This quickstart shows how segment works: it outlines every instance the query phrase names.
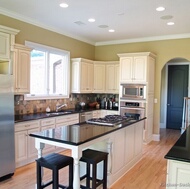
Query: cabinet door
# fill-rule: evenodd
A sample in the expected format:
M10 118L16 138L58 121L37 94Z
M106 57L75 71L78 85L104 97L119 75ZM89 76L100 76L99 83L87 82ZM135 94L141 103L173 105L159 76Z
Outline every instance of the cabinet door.
M15 64L14 66L15 86L15 92L18 93L30 93L30 51L21 49L15 49L14 64Z
M27 160L27 131L18 131L20 132L15 132L15 161L18 162L24 161Z
M105 64L94 64L94 90L93 92L101 93L105 93Z
M119 85L120 87L119 80L119 64L115 65L115 73L114 71L115 77L114 83L115 82L114 84L115 86L115 93L117 93L118 95L119 91Z
M80 78L81 80L80 75L80 63L78 62L72 62L72 79L71 83L72 81L71 87L72 85L72 91L73 93L81 91L80 90Z
M91 92L93 91L94 83L94 67L92 63L88 63L88 75L87 79L88 77L88 81L87 88L88 86L88 91Z
M81 65L81 90L80 88L81 92L92 92L93 86L93 65L92 63L82 62Z
M10 36L9 34L0 32L0 59L8 59L6 60L10 59Z
M189 188L190 169L190 167L189 163L183 162L178 161L168 160L167 173L167 184L168 184L166 188L169 189L171 188L170 185L170 184L174 183L176 187L171 187L177 189L184 188ZM186 187L185 186L186 184Z
M28 149L27 154L28 152L28 158L37 158L37 149L35 147L35 138L34 137L30 137L29 135L30 133L39 132L39 128L36 128L28 130L27 137Z
M113 153L114 151L113 156L113 171L114 173L120 170L124 166L125 160L125 151L123 149L125 142L125 132L122 131L124 130L120 130L117 132L115 132L114 140Z
M131 82L132 82L133 74L132 76L133 57L124 57L126 58L121 58L120 61L120 83Z
M142 153L143 138L143 128L144 124L143 126L142 122L138 122L137 124L136 122L135 129L135 156L136 156Z
M109 65L106 65L106 92L109 92L114 93L116 89L115 88L115 65L113 64Z
M133 126L128 126L127 128L126 126L125 132L126 136L125 134L125 151L124 149L125 153L125 164L128 164L132 159L133 161L134 156L135 148L134 150L135 142L135 127Z
M134 57L133 70L133 82L146 82L146 69L147 57L145 56L140 57L142 56L138 57Z

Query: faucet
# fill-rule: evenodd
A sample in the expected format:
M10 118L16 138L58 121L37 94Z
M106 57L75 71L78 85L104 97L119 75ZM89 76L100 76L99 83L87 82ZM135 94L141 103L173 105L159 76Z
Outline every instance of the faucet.
M61 108L66 107L67 107L67 104L64 104L60 105L56 105L56 112L58 112Z

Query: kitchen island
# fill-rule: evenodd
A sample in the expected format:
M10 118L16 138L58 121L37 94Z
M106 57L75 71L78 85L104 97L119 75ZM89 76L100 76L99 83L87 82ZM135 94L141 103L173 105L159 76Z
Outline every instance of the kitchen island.
M72 125L64 126L58 128L46 130L39 132L30 134L31 137L35 137L35 145L38 151L38 157L42 156L43 149L46 144L54 145L60 147L71 149L71 155L74 159L74 184L73 182L74 189L80 189L80 172L84 171L83 165L79 161L81 157L83 150L89 148L107 152L109 153L108 162L108 188L128 171L132 167L141 159L142 155L143 134L144 122L145 118L138 120L129 120L113 126L107 126L92 124L84 123ZM97 175L101 177L101 171Z
M188 127L183 133L179 139L165 156L165 157L167 160L167 174L166 185L166 189L173 188L177 189L180 188L190 188L190 127Z

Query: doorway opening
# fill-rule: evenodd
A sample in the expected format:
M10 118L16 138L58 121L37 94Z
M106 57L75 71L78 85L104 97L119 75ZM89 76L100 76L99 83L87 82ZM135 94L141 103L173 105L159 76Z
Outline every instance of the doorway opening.
M190 92L189 91L189 87L190 83L189 81L190 75L189 77L190 71L189 72L190 66L190 61L182 58L174 58L176 59L172 59L166 63L162 70L161 77L161 91L160 122L160 128L178 129L179 131L181 128L182 123L183 105L183 101L185 96L189 96Z

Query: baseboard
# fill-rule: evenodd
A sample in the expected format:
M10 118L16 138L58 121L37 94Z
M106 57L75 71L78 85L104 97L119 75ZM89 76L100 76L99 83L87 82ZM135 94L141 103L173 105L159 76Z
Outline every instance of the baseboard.
M153 134L152 138L154 142L155 141L160 141L160 134Z
M166 128L166 127L165 123L160 123L160 128Z

